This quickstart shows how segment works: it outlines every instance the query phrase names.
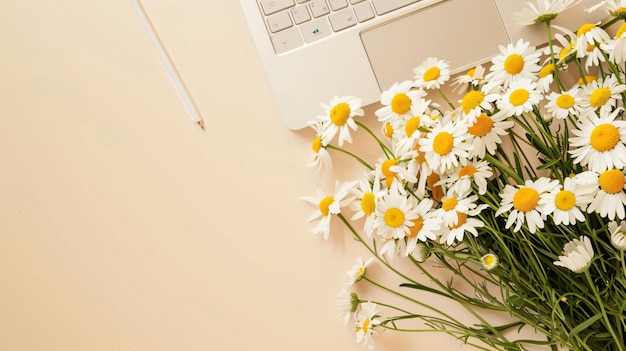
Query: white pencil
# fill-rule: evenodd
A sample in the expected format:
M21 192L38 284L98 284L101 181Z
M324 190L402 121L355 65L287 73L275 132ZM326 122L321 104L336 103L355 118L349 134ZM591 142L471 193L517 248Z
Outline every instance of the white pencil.
M202 117L182 80L157 34L143 7L138 0L131 0L136 11L141 21L156 49L159 55L165 70L171 82L179 96L189 115L192 120L200 125L200 126L204 131L204 123Z

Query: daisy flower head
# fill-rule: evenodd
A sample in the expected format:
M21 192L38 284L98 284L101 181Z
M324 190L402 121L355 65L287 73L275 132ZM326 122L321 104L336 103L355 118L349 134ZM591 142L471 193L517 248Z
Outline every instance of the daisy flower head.
M362 99L350 96L334 97L329 104L321 104L325 111L325 115L319 118L324 121L327 121L325 131L323 134L323 144L328 145L333 138L339 133L338 142L338 146L343 146L343 141L353 142L350 133L350 129L356 130L357 126L353 118L356 116L363 116L364 112L362 108L363 103Z
M550 86L554 80L554 64L550 63L546 63L541 69L538 74L537 88L540 92L545 93L550 90Z
M451 86L453 89L452 91L455 93L460 94L472 88L475 90L484 79L485 72L485 68L481 65L477 65L476 67L470 69L464 74L459 75L452 81Z
M497 267L499 263L499 259L497 255L490 253L486 254L481 257L481 262L483 266L487 271L491 271Z
M508 229L515 225L512 231L517 232L521 229L523 224L526 223L531 234L544 227L545 216L542 215L543 211L540 201L544 195L554 190L559 184L557 180L553 180L543 177L534 180L526 180L524 184L515 186L510 185L506 185L502 194L500 194L501 198L500 208L496 212L496 217L509 212L506 224L504 229Z
M396 148L395 152L403 151L403 153L396 157L387 159L381 158L376 165L376 171L380 178L385 181L386 187L389 188L395 183L404 181L412 183L418 182L414 171L411 167L410 168L412 159L417 156L417 151L412 149L410 150L403 150Z
M530 42L521 39L515 44L508 44L506 47L501 45L499 47L501 53L492 59L492 65L490 68L491 73L489 79L494 79L502 82L504 87L508 87L511 82L519 78L533 79L540 70L538 63L542 52L536 50L534 46L530 46Z
M581 87L581 95L583 107L593 110L600 110L601 113L611 112L616 106L617 102L621 100L621 93L626 91L626 85L620 83L615 75L611 75L609 76L592 81Z
M446 184L446 187L458 194L461 194L471 190L473 184L476 184L478 188L478 193L481 195L485 194L487 190L487 181L493 174L491 167L487 161L471 161L464 166L460 166L455 169L453 173L439 182L439 184Z
M532 25L536 23L549 22L557 17L559 13L560 13L568 8L573 6L580 2L580 0L536 0L537 3L527 2L527 7L524 7L521 12L514 13L514 16L519 25Z
M301 197L301 199L316 207L316 211L312 214L308 220L309 222L318 219L320 219L319 223L311 231L316 234L323 234L325 240L328 239L330 232L330 225L332 216L341 213L341 208L349 205L353 200L353 198L347 198L356 182L349 182L341 183L337 181L335 185L335 192L331 195L326 194L321 188L317 187L317 195L314 197Z
M611 221L608 225L609 232L612 245L617 249L621 251L626 250L626 235L625 237L626 229L626 221L620 221L619 223L615 221Z
M600 45L602 49L609 53L609 60L617 65L623 65L626 61L626 37L623 32L626 32L626 23L623 23L618 29L613 39L612 39Z
M348 279L346 285L350 286L357 283L365 277L367 270L367 266L372 262L374 258L371 258L365 261L360 257L358 257L355 264L349 269L348 273Z
M355 292L351 292L347 287L343 287L337 295L337 306L340 311L339 316L341 317L343 325L346 326L350 320L354 315L358 307L360 300L359 302L358 296Z
M502 86L500 82L496 80L490 80L480 86L480 89L468 91L459 102L461 103L461 109L464 115L469 121L473 122L477 116L484 112L493 110L494 106L494 102L500 99L502 94Z
M402 193L398 190L400 186L393 186L387 195L382 198L376 209L374 227L377 231L377 234L385 238L401 239L405 237L405 233L411 231L408 229L416 223L412 221L419 217L418 210L412 201L413 197Z
M360 304L361 309L356 316L356 326L355 330L356 334L356 342L362 344L370 349L374 349L374 342L372 336L375 332L374 328L382 322L377 318L378 310L377 312L378 305L370 301Z
M497 103L498 108L504 113L510 116L514 115L518 116L528 111L532 111L534 106L538 104L542 100L543 96L540 91L537 90L537 83L527 78L520 78L510 83L508 88L502 96L502 99L498 100Z
M447 61L439 59L435 57L429 57L424 62L414 69L415 79L414 86L418 88L431 89L439 89L450 77L449 63Z
M623 20L626 20L626 0L604 0L589 8L585 11L591 12L595 11L599 9L605 10L609 15L616 17Z
M574 224L577 222L584 222L586 218L582 213L581 208L585 208L593 199L593 188L578 185L575 178L565 178L563 185L559 185L550 192L545 194L538 203L542 206L544 216L552 215L554 224L559 225L563 224L566 225Z
M579 87L575 86L570 89L561 93L553 92L546 97L548 101L545 107L547 112L554 118L561 119L561 120L565 119L569 116L576 117L580 116L584 108L581 106L582 100L579 93L580 92Z
M469 125L467 129L468 137L467 141L472 147L469 152L469 158L478 157L482 159L485 155L486 150L490 154L494 154L498 145L502 143L501 135L502 136L508 135L508 130L514 126L514 122L510 120L507 120L509 116L500 112L490 116L484 113L483 113L478 116L473 124Z
M593 200L586 209L587 213L598 213L602 217L612 220L616 218L623 219L626 217L626 212L624 206L626 206L626 180L622 170L614 169L610 169L599 173L591 171L586 171L578 174L577 178L580 184L587 185L595 185L595 191Z
M593 46L607 42L610 38L608 34L605 30L598 26L599 23L586 23L581 25L577 31L577 36L575 48L576 52L576 57L581 58L587 56L588 52L587 49L589 46Z
M420 146L419 150L425 154L426 161L431 169L436 170L443 173L460 164L464 164L468 156L472 146L466 142L468 135L467 131L468 125L461 119L445 121L438 125L434 126L429 133L418 141Z
M572 148L569 152L575 158L574 163L586 166L591 170L599 173L609 169L616 168L621 169L626 166L626 121L616 120L623 110L620 108L607 115L599 116L594 113L590 113L579 119L576 128L572 128L572 133L576 136L568 138Z
M381 189L381 182L377 176L372 180L370 180L369 173L363 173L360 178L358 185L352 191L356 197L354 202L349 206L355 212L351 219L356 220L365 217L364 231L369 237L372 234L375 217L375 212L378 201L387 193L386 189Z
M309 122L308 126L315 130L315 138L313 139L312 146L313 154L311 155L311 159L307 166L316 168L316 173L318 173L323 169L332 169L332 160L326 148L328 145L323 143L325 126L323 121L317 120L319 121Z
M442 224L442 221L435 211L432 211L434 204L433 200L429 198L425 198L416 203L417 217L412 220L413 224L409 226L408 230L405 234L407 241L405 256L408 256L414 252L419 241L420 242L424 242L428 240L436 240L437 236Z
M416 115L413 111L414 103L426 96L426 93L422 90L412 88L413 81L405 81L400 83L395 83L387 90L383 92L382 91L380 103L384 106L375 111L375 114L380 122L389 122L393 125L397 118L410 117Z
M562 252L560 256L558 256L559 260L554 262L554 266L564 267L576 273L581 273L588 269L594 256L594 250L589 237L583 235L578 239L574 239L565 244Z
M477 198L475 195L469 197L465 196L463 200L464 204L457 203L456 206L459 210L456 213L456 222L453 221L443 227L442 233L440 239L440 243L445 243L448 245L452 245L455 241L460 242L462 241L466 232L470 233L476 237L478 234L477 228L484 227L484 223L480 219L476 218L480 213L484 209L488 206L487 204L476 205ZM446 206L450 206L450 204L442 203L442 208ZM450 197L444 201L449 201L454 198ZM468 211L463 211L465 207ZM453 218L453 216L449 216L448 218Z

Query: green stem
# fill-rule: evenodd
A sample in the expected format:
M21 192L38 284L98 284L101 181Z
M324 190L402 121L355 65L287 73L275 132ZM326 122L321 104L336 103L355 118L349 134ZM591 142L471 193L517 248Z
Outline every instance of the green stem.
M375 168L367 163L367 162L355 154L348 151L342 148L337 147L329 144L327 148L339 151L340 152L344 153L352 157L369 169L374 170Z
M604 306L604 302L601 297L599 292L590 274L589 269L585 269L585 276L596 298L598 304L600 308L605 324L617 346L618 350L623 351L625 346L621 344L620 339L616 334L609 319Z

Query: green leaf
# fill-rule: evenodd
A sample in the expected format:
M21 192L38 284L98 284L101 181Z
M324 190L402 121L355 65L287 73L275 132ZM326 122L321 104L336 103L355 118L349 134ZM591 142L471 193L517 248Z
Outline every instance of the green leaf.
M592 317L586 321L578 325L570 331L569 335L572 337L578 334L589 327L597 321L602 318L602 314L597 314Z

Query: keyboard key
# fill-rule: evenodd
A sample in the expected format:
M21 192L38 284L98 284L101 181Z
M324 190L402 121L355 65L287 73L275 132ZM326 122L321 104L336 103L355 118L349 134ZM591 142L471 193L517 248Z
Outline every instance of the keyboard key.
M264 14L269 15L280 11L286 9L295 5L293 0L260 0L260 4Z
M275 33L284 29L288 28L292 26L292 22L288 12L284 11L285 12L280 12L270 16L267 19L268 26L270 30L270 32Z
M380 15L390 12L394 10L408 5L414 3L418 2L420 0L373 0L372 2L377 14Z
M328 0L331 8L334 12L335 11L339 10L348 6L347 1L348 0Z
M328 22L327 18L323 18L307 22L301 25L302 34L306 43L310 43L319 40L328 36L332 34L332 31Z
M362 2L357 4L353 7L353 8L358 21L362 22L366 21L375 17L374 11L373 10L371 6L368 2Z
M271 36L271 40L274 47L276 53L279 54L292 50L304 44L300 32L297 27L293 27L288 29L281 31Z
M319 17L328 14L330 11L328 5L327 5L325 0L312 0L309 2L309 6L312 13L313 17Z
M294 20L296 24L300 24L310 20L312 18L311 17L308 10L306 6L298 6L296 7L291 9L291 13Z
M334 31L337 32L352 26L356 24L357 20L352 9L348 8L331 14L329 17L329 20Z

